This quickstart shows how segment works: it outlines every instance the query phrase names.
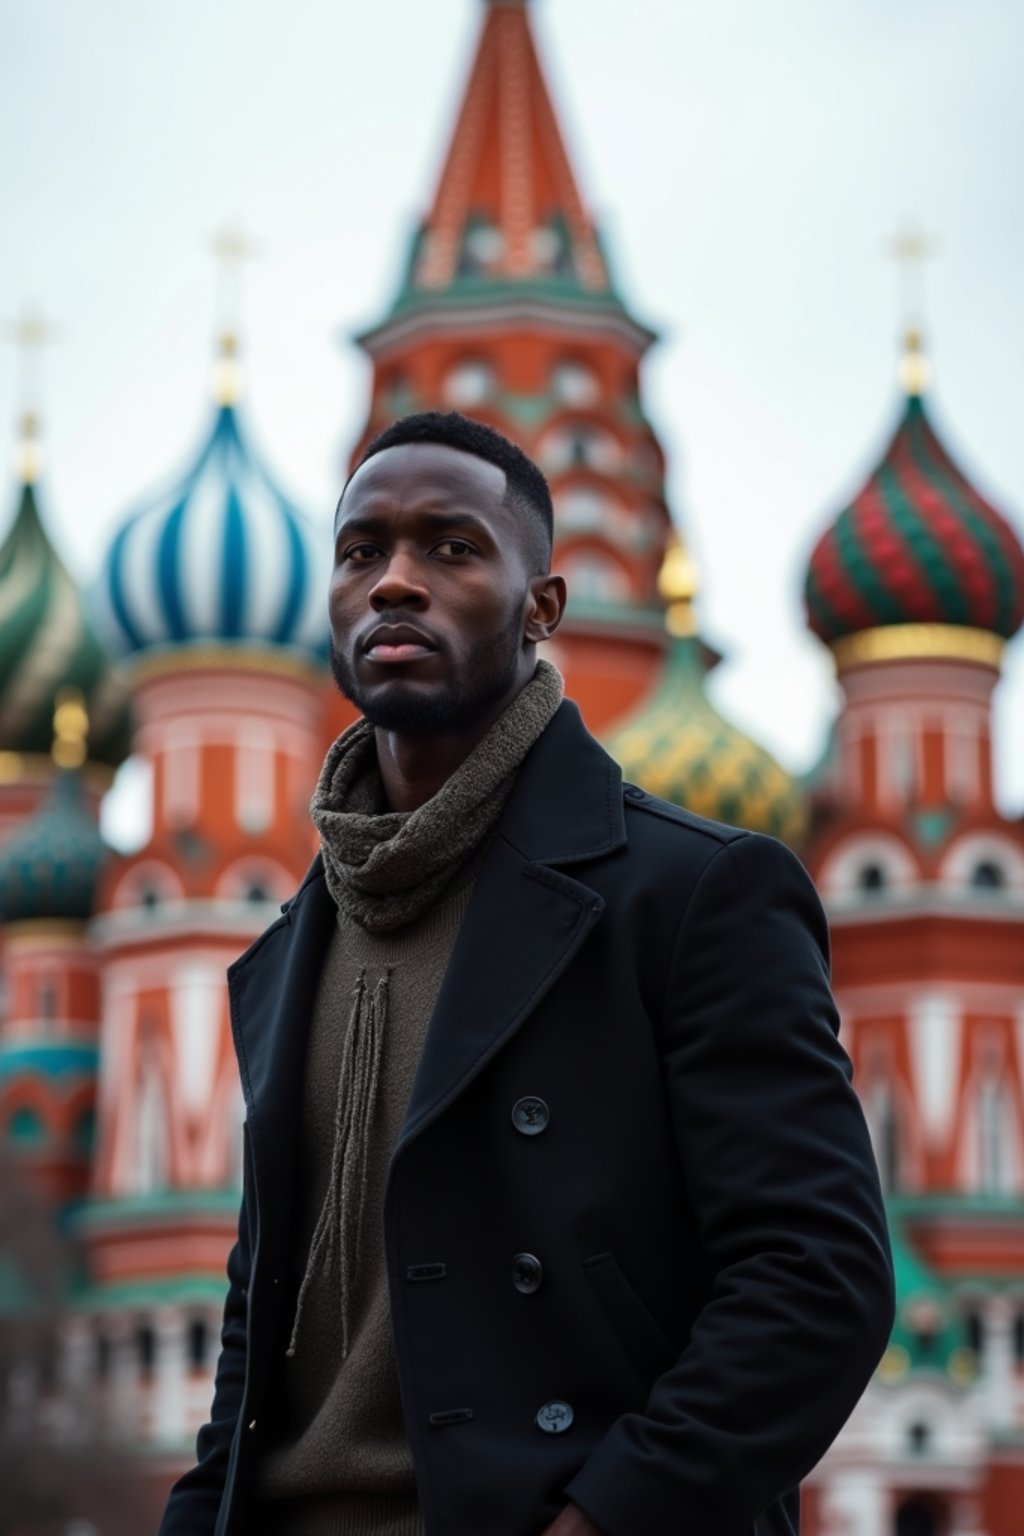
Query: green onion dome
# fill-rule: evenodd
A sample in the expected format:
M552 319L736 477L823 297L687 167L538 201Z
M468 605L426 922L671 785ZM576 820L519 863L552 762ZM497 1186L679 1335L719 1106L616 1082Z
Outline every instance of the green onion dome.
M1009 524L969 482L934 431L919 388L909 393L898 427L881 460L858 495L824 533L813 552L804 586L809 628L829 645L866 629L913 624L961 626L1009 639L1024 623L1024 549Z
M83 605L83 598L48 537L40 517L33 478L24 478L14 520L0 548L0 752L48 755L51 749L54 709L62 689L75 688L83 697L90 718L89 761L115 768L127 757L130 747L130 711L126 683L101 646Z
M896 1317L889 1344L877 1371L884 1384L896 1385L910 1373L923 1370L944 1373L960 1386L969 1383L977 1373L977 1359L967 1345L962 1321L958 1316L954 1298L945 1282L925 1265L914 1251L899 1220L890 1216L890 1233L896 1292Z
M696 635L691 603L694 593L693 568L681 543L669 548L659 585L668 602L667 621L670 637L665 663L651 694L606 737L604 744L623 769L624 775L651 793L708 818L775 836L791 844L800 844L806 829L807 811L802 787L767 751L726 720L712 705L705 690L709 654Z
M37 811L0 847L0 922L47 919L87 920L92 912L99 874L107 851L96 822L87 807L80 775L75 770L61 769Z

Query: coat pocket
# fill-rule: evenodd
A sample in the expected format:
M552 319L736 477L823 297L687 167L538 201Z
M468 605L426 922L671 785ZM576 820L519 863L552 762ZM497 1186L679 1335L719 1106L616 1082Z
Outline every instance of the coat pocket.
M622 1270L612 1252L606 1252L584 1259L583 1266L590 1284L621 1345L641 1379L647 1385L673 1364L680 1351L654 1318Z

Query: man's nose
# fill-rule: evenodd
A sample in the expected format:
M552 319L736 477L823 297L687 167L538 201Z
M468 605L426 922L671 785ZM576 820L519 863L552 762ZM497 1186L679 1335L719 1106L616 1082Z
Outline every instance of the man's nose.
M429 592L423 581L417 562L409 555L396 551L387 562L386 567L371 589L369 595L369 601L374 610L381 611L389 607L403 606L423 609L429 605Z

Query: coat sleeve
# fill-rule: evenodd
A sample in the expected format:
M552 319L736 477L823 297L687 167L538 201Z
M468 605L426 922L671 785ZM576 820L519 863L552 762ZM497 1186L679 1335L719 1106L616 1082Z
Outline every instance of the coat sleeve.
M221 1506L246 1381L248 1292L251 1275L251 1255L248 1214L251 1197L247 1187L243 1192L237 1238L227 1260L228 1289L225 1304L213 1399L209 1421L198 1431L196 1464L174 1483L157 1536L213 1536ZM246 1137L245 1154L245 1185L249 1185L248 1141Z
M608 1536L670 1536L751 1536L757 1515L795 1486L822 1456L852 1411L885 1347L893 1321L893 1280L885 1214L866 1125L837 1034L838 1020L828 983L828 928L813 885L797 858L773 840L749 833L721 848L706 866L687 908L675 945L663 1010L663 1055L677 1147L712 1286L679 1362L654 1383L645 1411L618 1418L566 1491Z

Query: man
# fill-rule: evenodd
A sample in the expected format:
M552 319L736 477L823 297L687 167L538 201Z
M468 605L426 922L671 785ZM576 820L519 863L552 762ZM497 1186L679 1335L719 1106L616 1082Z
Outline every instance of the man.
M825 918L799 861L772 840L704 821L626 785L536 652L562 619L566 585L550 572L552 501L538 468L497 433L456 415L423 414L396 423L371 444L340 498L330 602L333 676L364 715L329 751L311 809L323 850L282 917L230 971L232 1018L247 1106L245 1181L211 1421L199 1434L198 1463L172 1491L161 1536L790 1536L798 1527L798 1483L825 1451L859 1396L889 1336L893 1302L886 1225L874 1164L828 989Z

